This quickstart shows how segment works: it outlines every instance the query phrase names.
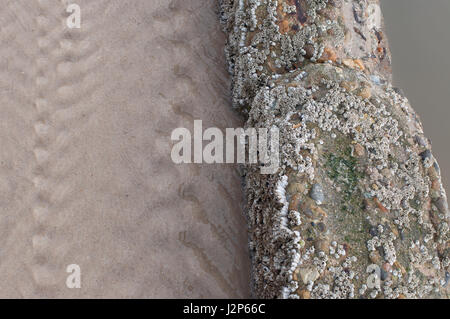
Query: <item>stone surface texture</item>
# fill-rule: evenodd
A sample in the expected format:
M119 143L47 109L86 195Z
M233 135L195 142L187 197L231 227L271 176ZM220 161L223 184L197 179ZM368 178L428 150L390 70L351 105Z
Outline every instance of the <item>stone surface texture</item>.
M254 296L262 298L449 298L449 213L446 195L442 186L439 166L431 151L431 143L424 135L419 118L399 89L392 87L390 54L383 28L382 14L377 0L222 0L222 23L229 36L226 51L232 80L233 106L242 113L248 127L279 128L281 166L275 174L263 175L257 166L247 165L245 178L252 261L252 282Z

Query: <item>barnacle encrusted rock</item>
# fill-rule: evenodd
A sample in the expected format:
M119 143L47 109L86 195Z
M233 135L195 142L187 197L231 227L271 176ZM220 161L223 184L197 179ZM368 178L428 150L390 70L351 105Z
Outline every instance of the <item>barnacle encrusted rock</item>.
M270 80L284 73L298 69L306 62L329 62L341 64L354 69L365 70L374 76L391 81L390 56L386 39L381 31L382 19L378 1L306 0L281 0L277 1L259 0L222 0L223 16L226 31L230 34L227 49L227 55L231 73L233 77L233 105L248 112L251 102L259 88L269 84Z
M430 142L424 137L420 122L407 100L391 84L390 56L383 30L381 11L377 0L222 0L222 16L225 29L229 34L227 54L233 81L233 104L247 118L247 127L262 128L278 127L280 134L280 167L275 174L263 175L257 166L247 166L245 175L252 260L254 295L264 298L448 298L450 273L449 211L437 161L432 155Z

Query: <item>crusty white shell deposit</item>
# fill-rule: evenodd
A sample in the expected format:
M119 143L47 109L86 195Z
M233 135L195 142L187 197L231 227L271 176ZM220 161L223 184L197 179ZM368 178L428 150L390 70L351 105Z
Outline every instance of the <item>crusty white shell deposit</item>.
M247 127L277 127L280 131L281 166L276 174L264 175L254 166L247 166L246 186L253 271L254 295L264 298L407 298L448 297L450 273L449 214L446 195L441 183L440 170L419 120L406 99L391 84L390 59L378 0L341 1L337 0L237 0L223 2L224 27L229 34L227 53L233 84L232 88L234 105L247 120Z

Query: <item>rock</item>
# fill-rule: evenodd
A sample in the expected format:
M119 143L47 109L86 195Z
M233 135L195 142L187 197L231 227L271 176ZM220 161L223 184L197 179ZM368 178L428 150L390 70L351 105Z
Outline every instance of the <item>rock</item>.
M274 176L263 175L256 169L250 168L246 175L249 220L251 227L250 235L255 248L252 255L254 292L258 298L276 298L284 288L299 287L297 294L313 281L329 284L339 294L318 292L315 288L309 293L302 291L302 297L318 298L353 297L335 271L339 267L349 274L359 273L361 277L352 276L347 281L357 287L368 278L363 275L368 264L385 268L376 273L386 281L401 271L404 276L395 276L391 288L413 297L422 295L419 290L409 289L404 267L385 265L386 261L393 264L397 256L412 272L422 265L407 261L412 239L422 239L420 232L434 226L446 227L443 220L438 220L439 224L428 225L429 208L422 207L428 197L434 205L440 198L446 199L438 172L429 174L431 168L435 171L431 152L420 153L432 147L429 141L414 142L414 136L423 134L419 120L406 100L394 93L391 88L390 53L380 27L374 28L369 7L377 6L377 1L337 0L332 3L342 5L342 10L338 10L326 1L284 0L280 3L299 4L297 15L281 16L275 5L257 1L258 5L244 1L238 12L231 12L230 16L241 15L242 19L230 19L227 31L231 33L227 52L233 77L233 105L243 112L249 127L276 126L285 131L281 149L287 161ZM424 244L430 253L443 255L448 246L448 238L440 231ZM292 207L301 214L303 223L298 226L290 224L290 232L280 232L280 227L285 226L286 205L284 199L289 200ZM341 36L352 30L355 18L351 11L356 9L362 37ZM302 182L305 186L304 193L290 186L283 193L286 179L292 183ZM427 269L430 278L444 280L443 269L434 269ZM272 27L273 16L280 22L284 19L290 22L281 31ZM424 297L435 296L446 297L445 291L440 286L437 292L424 293ZM298 137L300 145L311 144L310 151L293 147ZM280 262L266 263L263 259L275 257L280 261L289 263L280 268ZM393 296L371 289L366 294L374 293L374 298ZM337 19L327 20L324 13L334 9ZM311 23L316 23L318 34L310 34L308 29ZM359 257L350 267L346 255L350 254ZM298 286L291 282L293 268L297 270ZM325 255L328 259L326 271L319 273ZM418 278L420 290L429 278ZM402 241L397 239L400 235L398 229L406 229ZM294 257L302 256L302 264L293 263ZM315 63L335 58L337 63ZM369 227L378 224L383 225L383 231ZM325 237L331 242L339 240L339 245L330 246ZM416 212L425 218L416 218L409 212ZM256 28L249 32L249 26L256 21ZM437 204L446 211L446 203ZM352 249L342 249L344 242ZM280 66L275 70L271 68L272 63ZM429 191L434 180L434 193ZM232 0L222 0L228 3L237 3ZM377 85L385 81L386 87ZM375 49L380 53L377 59ZM305 63L305 56L311 59Z
M326 231L326 227L324 223L320 222L317 224L317 228L318 228L320 232L324 232Z
M370 261L375 264L380 264L381 262L381 258L380 254L376 251L372 251L371 253L370 251L369 257Z
M299 294L301 299L310 299L310 295L311 295L309 291L305 289L304 289L302 290L301 290Z
M313 57L314 55L315 50L313 45L309 44L306 44L304 47L305 53L306 51L305 57L309 59Z
M378 252L380 256L384 258L385 255L384 248L381 246L377 247L376 249Z
M440 183L438 179L436 179L432 181L432 185L431 186L433 190L438 191L440 190Z
M305 192L305 188L304 184L300 183L291 183L293 184L289 184L287 189L288 191L288 193L293 194L299 193L302 194Z
M328 3L332 6L338 8L339 8L343 5L342 4L340 0L329 0Z
M382 268L387 272L389 272L387 273L391 272L392 268L392 266L388 263L384 263Z
M375 197L373 199L378 208L379 209L384 213L388 213L389 211L388 209L383 206L379 200Z
M359 91L358 96L359 96L364 99L369 99L371 96L371 89L368 87L364 87Z
M319 184L314 184L312 188L310 193L310 197L319 205L321 205L324 201L325 198L322 186Z
M387 178L391 178L392 176L391 170L387 168L383 168L385 169L381 170L381 175L382 173L383 177Z
M307 218L313 218L314 216L312 210L308 208L309 209L304 210L303 213Z
M337 58L337 56L334 50L330 48L326 47L328 48L325 48L323 53L319 60L317 61L322 62L330 61L335 62Z
M431 159L432 155L431 151L430 150L426 150L418 155L422 156L421 157L424 162L427 159Z
M425 138L419 135L416 135L414 138L416 143L421 146L423 147L427 147L428 146L427 142Z
M401 88L395 87L393 87L393 89L395 92L403 97L407 97L406 96L404 92Z
M372 237L378 236L378 232L377 227L373 226L371 228L370 226L369 232Z
M389 278L389 273L382 268L380 270L380 278L383 282L384 281Z
M299 211L301 201L300 198L300 194L295 194L292 198L289 203L289 210L292 210Z
M312 209L314 213L314 217L318 218L318 219L322 218L326 218L328 216L327 214L321 207L317 206L314 206L310 208Z
M405 238L404 230L402 228L399 233L401 241L402 239L402 242Z
M355 154L359 157L360 157L364 156L365 152L365 151L364 147L359 144L355 144L354 148Z
M445 275L445 281L443 287L447 287L447 286L450 281L450 273L448 272L446 272Z
M448 205L447 201L443 198L442 197L437 200L436 200L434 204L435 204L436 208L438 209L440 213L445 214L448 212Z
M347 81L343 81L340 83L340 87L344 88L346 91L351 92L357 89L358 88L358 84L356 82L352 81L352 82Z
M342 63L346 66L353 69L358 69L358 68L363 71L365 70L365 67L363 63L360 59L354 59L356 60L346 58L342 60Z
M282 34L286 34L290 30L289 23L287 20L283 20L279 25L280 29L280 31Z
M395 261L394 264L394 266L398 268L401 272L403 276L404 275L406 274L406 270L404 266L403 268L403 264L402 266L398 261Z
M357 65L363 72L365 69L365 67L363 61L360 59L355 59L354 61L355 65Z
M381 85L382 83L382 81L379 76L375 75L371 75L370 77L371 81L377 85Z
M320 239L315 242L315 246L316 250L325 252L329 252L330 243L329 240L325 239Z
M390 229L394 235L398 238L399 237L399 233L397 229L395 227L391 229Z
M440 168L438 163L436 162L438 161L434 161L433 166L437 173L438 174L440 174Z
M319 278L320 275L317 269L315 268L301 268L299 271L300 276L304 284L307 285L310 281L314 282L315 281Z

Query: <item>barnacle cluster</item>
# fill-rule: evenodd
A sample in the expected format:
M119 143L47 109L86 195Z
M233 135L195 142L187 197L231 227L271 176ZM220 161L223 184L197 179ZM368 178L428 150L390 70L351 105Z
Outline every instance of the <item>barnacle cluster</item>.
M223 0L224 26L230 35L227 51L233 82L233 103L246 117L248 127L278 128L280 132L280 168L276 174L262 175L258 166L246 166L246 190L255 295L265 298L387 298L448 297L449 265L449 213L446 196L440 180L439 167L430 150L430 144L424 136L420 122L406 99L391 86L389 78L373 64L347 56L353 52L345 46L349 22L342 19L342 13L349 1L329 0L235 0ZM362 21L365 16L362 12L377 4L376 0L352 1L352 16L376 39L380 37L377 22L370 21L370 31ZM371 37L360 31L366 42Z
M342 40L344 36L341 29L336 21L327 20L323 23L316 22L318 10L325 8L328 0L307 0L303 6L299 1L292 1L293 5L283 1L251 0L240 0L235 2L235 7L226 6L228 28L230 32L230 39L227 49L227 54L230 70L233 75L233 104L236 108L245 109L251 102L257 91L262 85L266 85L270 80L285 72L296 69L304 60L306 55L312 60L319 59L323 52L324 45L313 40L330 30L334 30L333 36L327 37L335 41ZM313 22L307 25L302 26L306 21L301 16L309 17ZM286 16L286 20L280 21L277 17L279 12ZM298 31L290 35L289 28L293 28ZM297 23L290 25L289 19L294 19Z

